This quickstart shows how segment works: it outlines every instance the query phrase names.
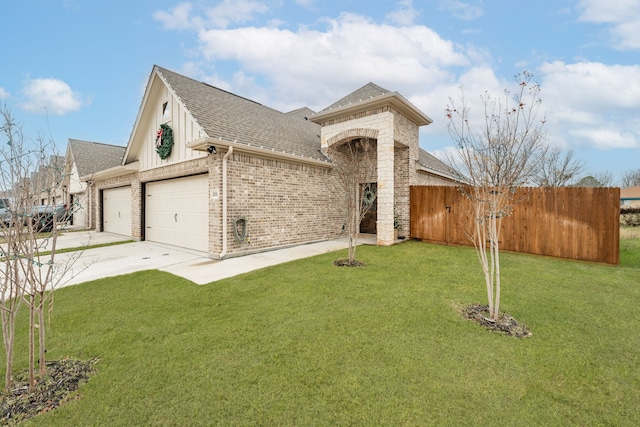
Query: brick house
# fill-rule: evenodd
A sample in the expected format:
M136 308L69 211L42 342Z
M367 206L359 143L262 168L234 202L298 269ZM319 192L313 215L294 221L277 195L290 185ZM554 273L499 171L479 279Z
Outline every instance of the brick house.
M125 147L73 139L69 139L65 159L63 188L65 192L65 202L72 210L71 224L82 228L91 229L95 228L95 203L89 203L96 199L91 193L94 186L90 185L94 180L93 176L96 172L120 165L124 155Z
M633 186L635 187L622 188L620 191L621 207L626 208L636 207L640 207L640 186Z
M376 146L377 184L376 236L379 245L392 245L394 216L398 217L404 229L409 230L409 185L451 184L453 180L446 165L418 147L418 127L430 124L432 120L400 95L370 83L319 112L304 108L285 113L154 65L122 162L118 165L94 174L97 230L207 252L213 259L335 238L342 234L345 220L336 192L336 174L328 153L328 148L366 137ZM170 155L162 159L158 152L158 144L165 148L169 131L174 143Z

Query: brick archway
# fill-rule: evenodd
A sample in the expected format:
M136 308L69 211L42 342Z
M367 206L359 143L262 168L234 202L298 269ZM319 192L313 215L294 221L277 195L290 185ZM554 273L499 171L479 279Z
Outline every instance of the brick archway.
M327 140L327 146L330 147L338 143L345 143L355 139L360 138L378 139L379 131L375 129L365 128L352 128L339 133Z

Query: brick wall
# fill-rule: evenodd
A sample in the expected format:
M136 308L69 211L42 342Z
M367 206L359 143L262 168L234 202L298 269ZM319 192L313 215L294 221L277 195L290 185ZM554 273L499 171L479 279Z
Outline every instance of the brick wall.
M228 162L228 254L238 254L268 248L334 238L342 234L343 215L336 198L336 176L330 169L265 158L235 152ZM208 173L210 198L209 209L209 252L215 255L222 251L222 152L208 157L108 179L96 182L96 199L102 190L131 184L132 208L132 238L144 238L141 228L143 220L143 185L149 182L203 173ZM236 242L233 226L235 219L244 215L248 221L248 241ZM100 210L96 209L96 223L99 231L103 231Z
M228 163L228 254L235 254L267 248L334 238L342 233L343 216L338 205L335 192L335 174L328 169L270 159L265 159L250 155L234 153ZM238 242L235 238L233 225L238 217L246 217L247 223L248 241ZM215 205L213 214L222 213ZM213 168L216 173L222 166Z

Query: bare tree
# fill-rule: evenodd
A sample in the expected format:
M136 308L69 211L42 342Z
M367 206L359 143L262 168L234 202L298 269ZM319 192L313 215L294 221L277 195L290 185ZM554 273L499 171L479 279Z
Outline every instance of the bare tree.
M58 222L64 221L68 213L65 206L55 204L61 198L62 170L60 166L60 159L50 154L54 149L54 144L39 136L33 141L25 137L20 126L16 124L8 107L3 106L0 111L3 120L2 133L7 140L6 144L0 144L0 190L7 205L2 213L0 249L1 260L0 269L1 293L0 310L2 314L3 339L6 357L5 387L10 387L13 381L13 365L16 316L20 307L25 304L29 311L29 385L31 391L35 384L36 340L40 375L44 375L46 368L45 352L46 346L45 315L51 308L52 292L62 280L80 254L68 256L60 262L56 257L56 248L59 231Z
M355 265L355 260L358 234L361 221L374 205L377 195L374 184L376 176L376 157L375 148L367 138L349 141L339 146L330 147L328 154L334 164L334 169L339 181L338 193L342 195L342 202L345 219L345 228L349 238L348 257L349 265Z
M623 174L622 179L622 187L625 188L637 186L640 186L640 168L635 170L628 170Z
M451 166L458 169L460 180L469 184L459 188L470 202L469 214L473 222L473 230L469 236L473 242L482 268L486 286L490 316L496 321L499 314L501 287L500 252L500 233L502 220L511 214L515 206L523 197L518 188L526 183L531 182L547 150L547 146L542 129L545 121L538 118L540 86L531 83L532 74L525 72L516 76L519 86L517 93L505 91L503 97L494 97L487 93L481 97L484 107L484 117L480 129L473 129L470 108L466 102L463 89L457 104L452 98L446 110L449 132L455 144L460 159L449 159Z
M574 153L572 150L564 152L558 148L548 150L541 160L538 169L533 178L533 183L541 187L561 187L570 185L584 169L584 163L574 157Z

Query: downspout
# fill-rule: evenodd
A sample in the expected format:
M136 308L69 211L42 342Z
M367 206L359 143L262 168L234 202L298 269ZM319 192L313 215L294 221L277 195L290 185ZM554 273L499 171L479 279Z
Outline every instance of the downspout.
M228 159L233 152L233 147L229 145L227 153L223 156L222 183L222 252L218 255L221 260L226 254L227 252L227 186L227 163Z

